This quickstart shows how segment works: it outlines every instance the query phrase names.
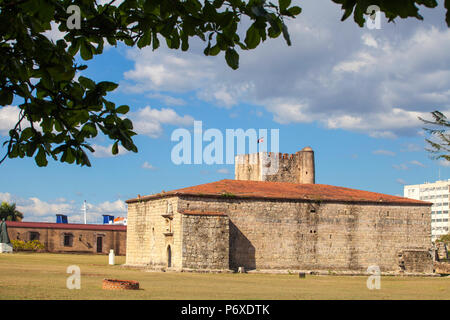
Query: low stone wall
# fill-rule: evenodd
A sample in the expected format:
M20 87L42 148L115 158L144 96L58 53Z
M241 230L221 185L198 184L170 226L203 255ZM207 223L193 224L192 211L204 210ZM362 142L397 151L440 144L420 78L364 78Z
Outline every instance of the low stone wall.
M109 279L104 279L102 285L102 289L109 290L138 290L139 288L139 282L131 280L127 280Z
M432 264L433 258L431 254L428 250L418 249L404 249L399 252L399 266L401 272L417 273L433 273L433 266Z
M434 267L435 273L442 274L450 274L450 263L446 262L434 262Z

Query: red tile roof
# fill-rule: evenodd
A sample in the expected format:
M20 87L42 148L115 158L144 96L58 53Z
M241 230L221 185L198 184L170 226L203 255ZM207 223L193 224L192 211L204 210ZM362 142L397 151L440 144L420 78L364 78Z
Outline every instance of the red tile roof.
M406 204L412 204L430 206L432 203L407 198L366 191L359 190L335 186L319 184L302 184L282 182L271 182L232 180L221 180L219 181L185 188L127 200L126 203L130 203L147 200L171 196L190 195L188 196L231 198L249 198L268 199L291 200L333 201L356 202L385 203Z
M93 224L75 224L69 223L65 224L61 223L34 222L24 222L10 221L6 221L7 227L14 227L37 228L60 229L66 229L89 230L102 230L106 231L111 230L122 231L126 231L127 227L122 225L111 225L107 224L103 225Z

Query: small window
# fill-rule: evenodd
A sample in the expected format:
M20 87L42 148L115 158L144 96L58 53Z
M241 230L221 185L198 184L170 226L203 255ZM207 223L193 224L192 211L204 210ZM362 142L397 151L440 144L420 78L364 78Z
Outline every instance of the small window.
M66 247L71 247L73 243L73 235L71 234L65 233L67 234L64 234L63 246L64 245Z
M29 235L29 240L31 241L35 240L39 240L39 234L40 236L39 232L30 232Z

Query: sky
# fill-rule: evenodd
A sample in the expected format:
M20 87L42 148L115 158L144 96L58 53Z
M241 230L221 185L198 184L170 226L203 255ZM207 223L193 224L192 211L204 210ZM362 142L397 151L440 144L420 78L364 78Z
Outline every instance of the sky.
M90 141L96 152L90 156L92 167L82 167L50 160L47 167L39 168L32 159L7 159L0 167L0 201L14 202L24 215L24 221L56 221L55 214L66 214L72 223L83 222L82 208L84 199L88 205L88 223L102 223L102 214L126 216L126 200L135 197L234 177L234 166L230 164L174 164L170 154L177 143L170 139L175 129L184 128L192 132L194 121L202 121L203 130L216 128L225 135L226 129L279 129L279 152L294 153L307 145L314 149L316 164L316 183L340 186L402 196L404 184L415 184L450 178L449 162L433 160L425 150L427 136L418 117L430 118L430 111L439 110L446 114L450 108L450 30L445 23L443 0L436 9L421 8L423 22L413 18L388 23L382 14L381 29L360 28L351 18L341 23L342 10L332 1L292 1L303 8L301 15L287 22L293 46L287 46L283 39L270 39L252 51L240 52L240 68L232 71L227 65L222 53L215 57L206 57L203 53L206 44L199 40L191 41L189 52L169 50L163 42L158 50L108 46L102 54L87 62L88 68L80 74L98 81L115 81L120 87L106 97L118 105L125 104L130 106L129 118L133 121L139 153L132 153L120 148L117 156L111 154L112 141L101 135ZM8 131L17 121L18 108L14 105L0 108L0 143L6 140ZM45 35L55 40L61 36L56 30Z

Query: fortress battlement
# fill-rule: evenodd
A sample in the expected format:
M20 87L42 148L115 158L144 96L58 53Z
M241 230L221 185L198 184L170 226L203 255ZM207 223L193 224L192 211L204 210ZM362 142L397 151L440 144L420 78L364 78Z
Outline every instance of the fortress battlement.
M310 147L306 147L294 154L267 152L262 152L251 154L244 154L235 156L235 180L270 181L284 182L301 183L315 183L315 175L314 152Z

